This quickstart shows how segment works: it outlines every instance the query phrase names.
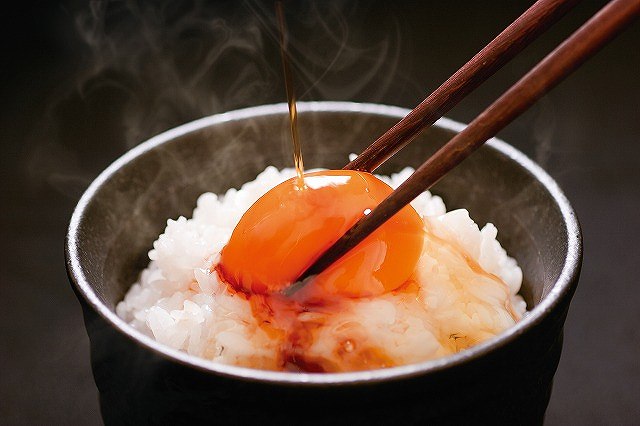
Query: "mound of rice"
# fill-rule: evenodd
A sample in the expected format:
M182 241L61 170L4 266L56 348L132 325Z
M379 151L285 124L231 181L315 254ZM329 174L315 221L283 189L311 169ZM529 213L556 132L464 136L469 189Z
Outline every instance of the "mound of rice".
M497 229L490 223L479 229L464 209L447 212L442 199L425 192L411 203L425 222L430 238L426 238L422 255L412 278L419 286L417 296L389 293L379 297L348 300L340 313L304 312L297 318L303 323L322 324L307 354L335 365L334 372L362 368L355 356L365 348L382 348L395 365L414 363L450 354L497 335L520 319L526 311L526 304L518 294L523 274L514 259L510 258L496 239ZM266 334L254 317L248 301L229 292L212 268L219 260L220 253L242 215L256 200L272 187L295 175L294 169L279 170L270 166L253 181L244 184L240 190L230 189L223 197L208 192L200 196L191 219L168 220L166 229L155 242L149 256L151 262L117 307L117 314L135 328L168 346L216 362L263 369L282 369L281 362L278 358L279 342ZM409 167L389 177L378 176L395 188L413 172ZM485 271L479 274L470 267L469 258Z

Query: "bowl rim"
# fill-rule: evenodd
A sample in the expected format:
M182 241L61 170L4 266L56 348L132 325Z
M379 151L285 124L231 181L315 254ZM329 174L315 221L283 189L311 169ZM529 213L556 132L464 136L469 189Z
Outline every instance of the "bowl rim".
M209 373L247 381L306 386L323 386L330 385L343 386L382 382L408 378L446 370L478 359L495 349L511 342L543 321L567 297L571 297L577 283L582 261L582 239L580 227L574 210L558 185L544 170L520 151L503 141L494 137L485 144L514 161L534 176L550 194L558 206L567 228L567 253L562 270L552 289L534 309L518 323L496 336L461 352L432 360L384 369L339 373L304 373L269 371L223 364L190 355L162 344L132 327L100 301L86 277L79 256L79 232L87 207L101 187L120 169L148 151L182 136L218 124L262 116L287 114L287 103L279 103L246 108L209 116L175 127L149 139L130 150L113 162L91 183L82 196L72 214L65 242L65 256L68 276L76 291L90 307L121 334L166 359ZM299 112L326 112L359 113L400 119L407 115L410 110L400 107L369 103L316 101L298 103ZM444 129L459 132L467 125L442 117L433 125Z

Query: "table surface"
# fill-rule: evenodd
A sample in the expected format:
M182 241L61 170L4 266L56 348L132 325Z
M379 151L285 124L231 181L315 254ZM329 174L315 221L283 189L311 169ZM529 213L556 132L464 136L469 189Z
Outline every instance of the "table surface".
M73 207L87 184L108 164L138 142L165 129L211 113L283 100L279 56L269 28L271 2L213 2L207 6L186 2L149 2L133 10L128 2L101 3L91 11L88 1L52 1L41 8L25 4L12 5L4 11L0 142L2 146L0 302L4 319L0 324L0 424L100 424L98 400L89 365L89 347L78 304L65 276L62 241ZM585 248L582 277L567 319L564 349L546 419L547 424L638 424L640 420L640 315L637 279L640 195L640 24L636 24L498 135L537 160L559 183L577 211L584 233ZM527 2L372 2L341 2L298 2L288 10L300 92L304 100L346 100L376 102L412 107L527 7ZM586 1L447 115L467 123L556 44L596 11L603 2Z

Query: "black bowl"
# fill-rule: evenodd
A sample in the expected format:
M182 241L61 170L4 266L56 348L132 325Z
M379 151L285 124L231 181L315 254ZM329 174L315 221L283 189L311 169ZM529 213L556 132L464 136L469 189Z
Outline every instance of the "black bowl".
M576 215L555 182L525 155L495 138L438 183L432 192L442 195L449 209L465 207L480 225L490 221L497 226L501 243L518 261L525 275L522 292L531 311L522 321L497 337L455 355L417 364L380 370L337 374L308 374L264 371L216 364L170 349L139 333L114 314L114 308L148 262L147 253L169 218L191 214L199 194L208 191L219 193L253 179L266 165L289 166L286 105L280 104L245 109L209 117L172 129L134 148L106 169L89 187L74 212L67 235L66 252L68 274L81 303L90 340L94 376L99 389L103 418L107 424L161 424L186 421L230 423L256 422L365 424L380 423L475 423L487 421L527 424L542 423L561 349L563 324L578 280L582 254L581 237ZM350 152L358 152L409 111L381 105L334 102L300 103L299 116L306 166L341 168ZM386 174L408 165L415 166L464 127L444 118L378 170Z

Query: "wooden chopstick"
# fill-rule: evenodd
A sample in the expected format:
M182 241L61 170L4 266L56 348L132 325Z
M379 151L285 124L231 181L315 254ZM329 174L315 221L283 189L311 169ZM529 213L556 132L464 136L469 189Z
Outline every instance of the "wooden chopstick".
M455 136L417 169L411 176L369 214L361 219L311 265L300 277L299 281L319 273L349 251L421 193L426 190L509 123L593 55L635 19L640 15L640 0L613 0L588 21L477 117L461 132Z
M580 0L540 0L535 3L449 78L405 117L376 140L355 159L343 168L371 172L411 141L424 129L441 117L521 51L577 4Z

